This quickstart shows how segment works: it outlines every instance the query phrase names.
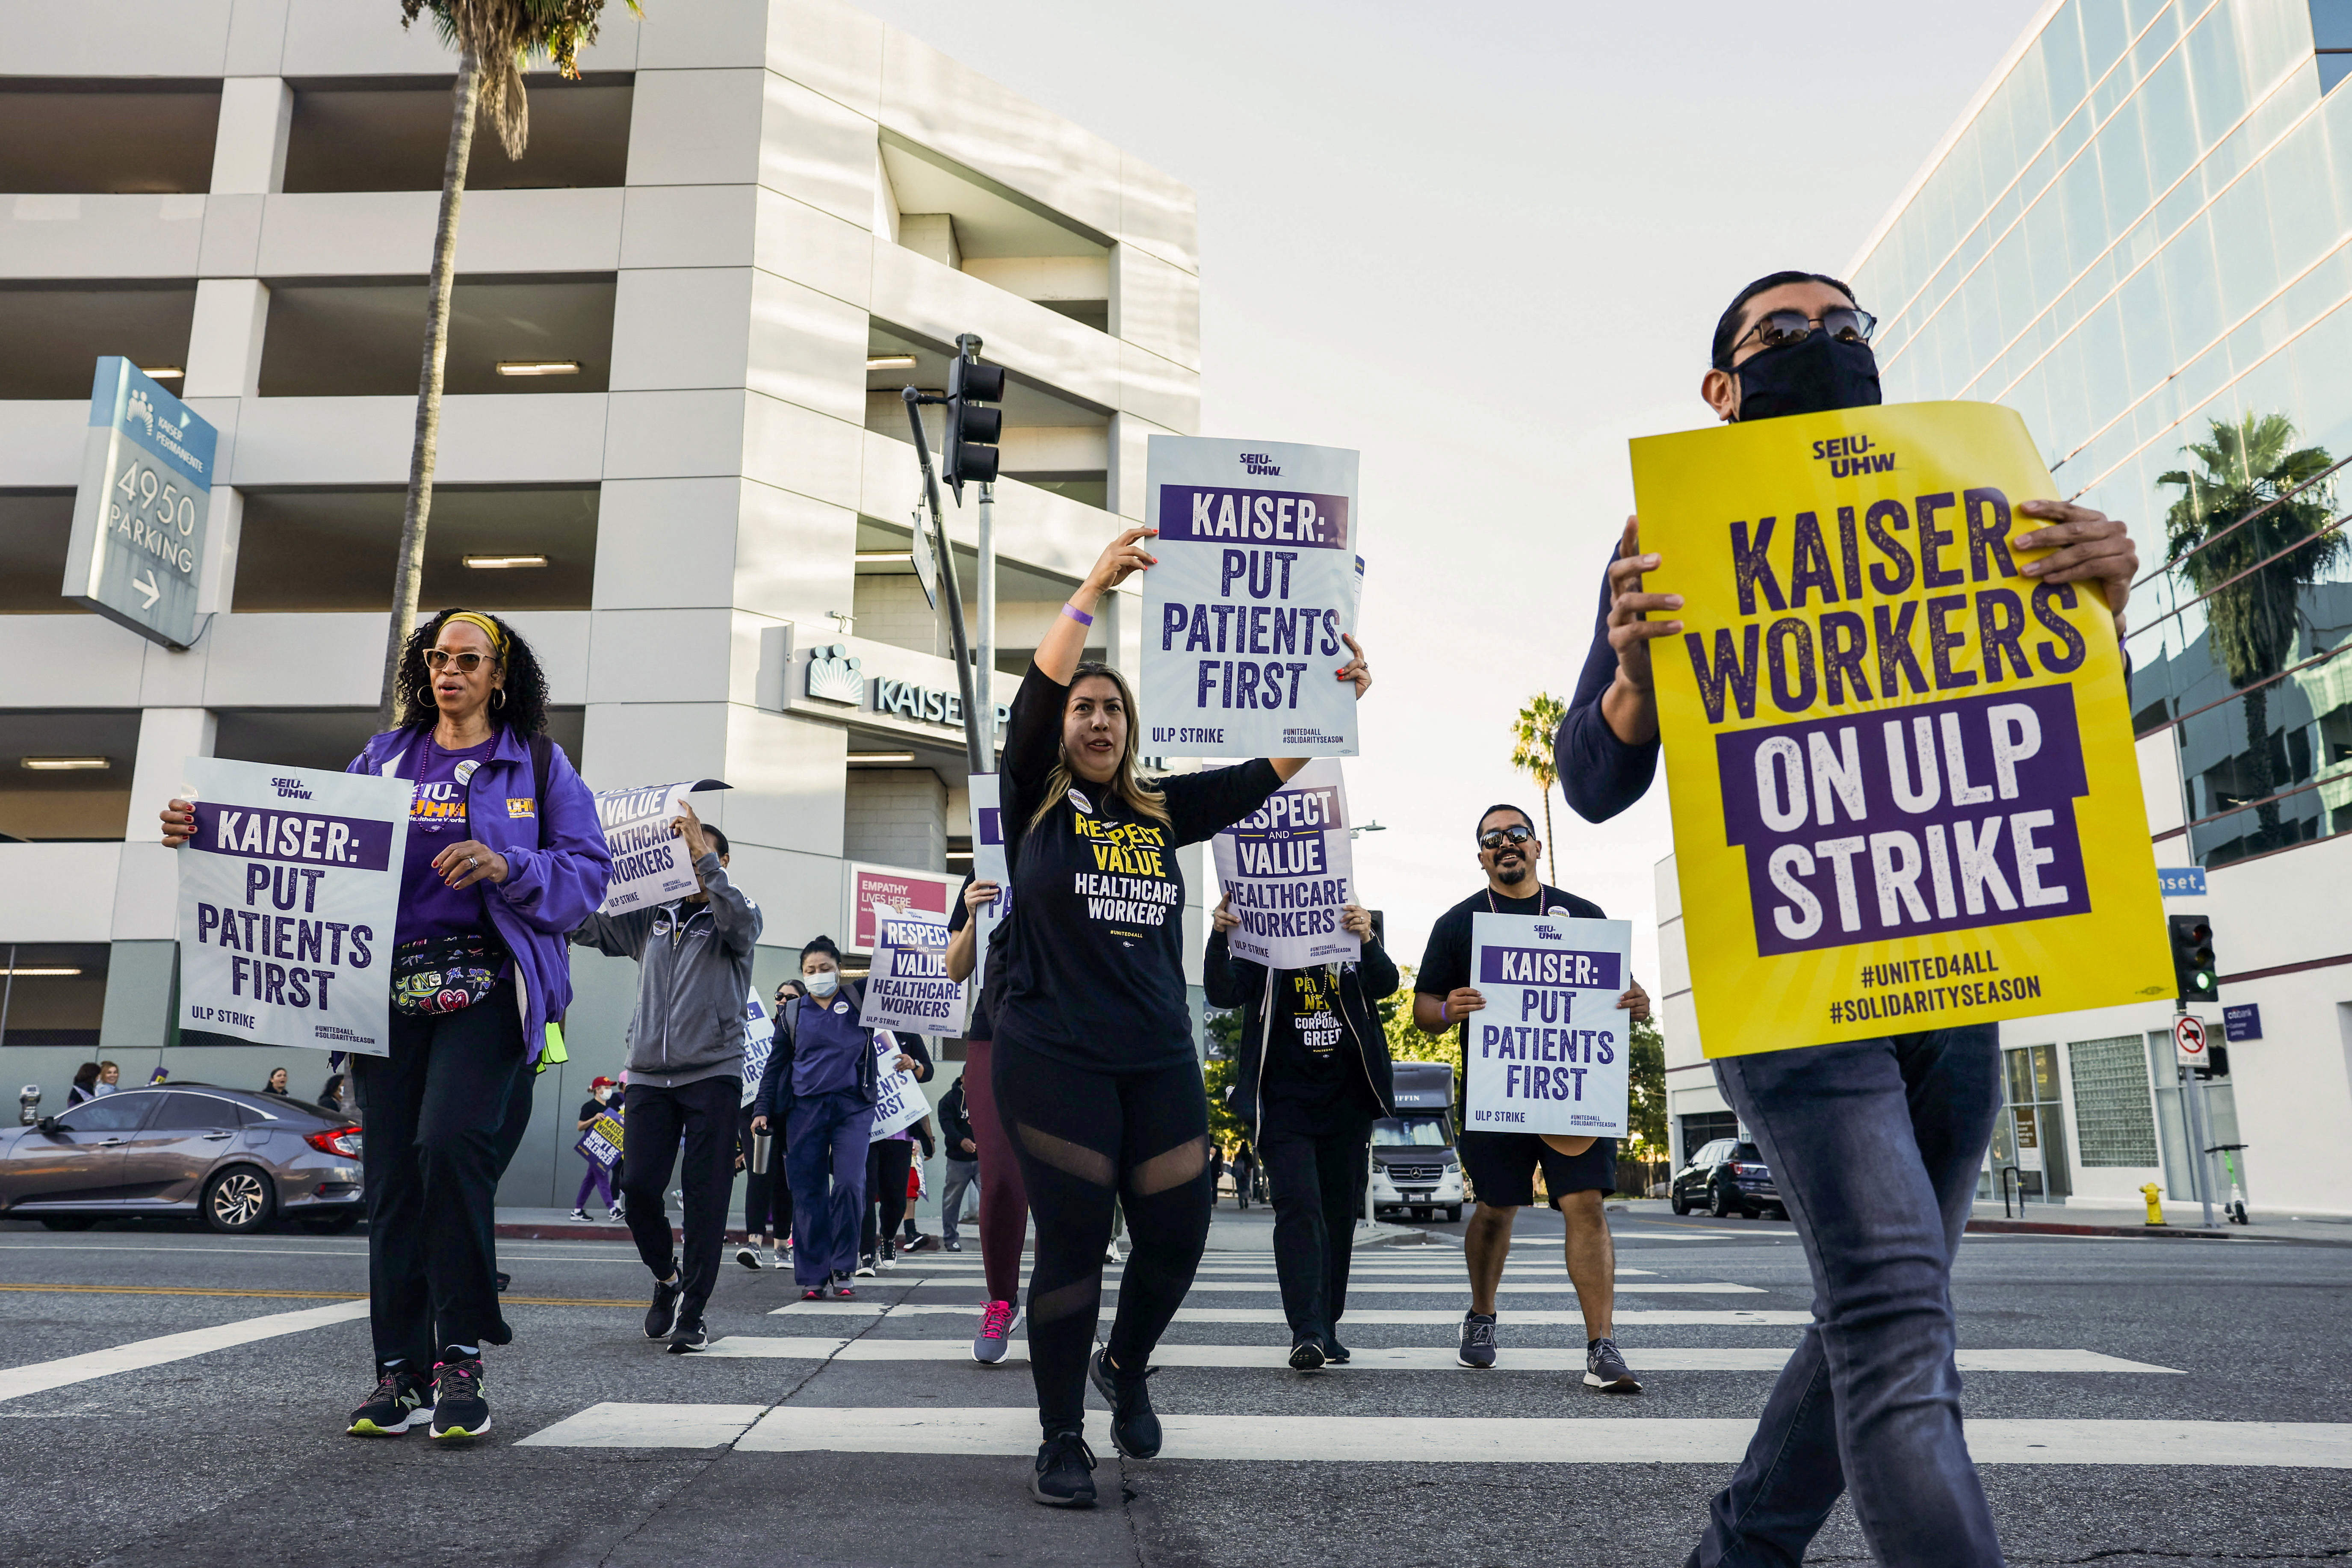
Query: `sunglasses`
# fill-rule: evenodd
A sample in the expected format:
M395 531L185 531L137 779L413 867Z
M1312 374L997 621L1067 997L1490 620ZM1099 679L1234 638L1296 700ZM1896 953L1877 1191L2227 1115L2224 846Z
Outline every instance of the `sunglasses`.
M1486 851L1497 850L1507 846L1523 846L1535 837L1532 829L1523 824L1505 829L1488 831L1479 836L1477 842L1481 849Z
M472 674L492 657L478 651L451 652L438 647L425 649L424 659L428 670L437 672L452 664L459 673Z
M1787 309L1766 312L1732 347L1735 352L1752 337L1765 349L1799 342L1810 336L1817 327L1840 342L1868 343L1874 331L1877 319L1869 312L1853 308L1834 308L1817 319L1807 317L1801 310Z

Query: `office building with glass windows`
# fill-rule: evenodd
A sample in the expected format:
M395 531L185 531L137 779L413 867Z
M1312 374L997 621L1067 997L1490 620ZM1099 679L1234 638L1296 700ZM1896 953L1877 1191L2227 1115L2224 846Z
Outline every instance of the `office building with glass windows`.
M1880 317L1875 342L1886 401L1984 400L2016 408L2038 440L2064 497L2129 521L2147 579L2133 596L2128 643L2144 788L2169 911L2209 916L2221 973L2220 1003L2202 1005L2229 1065L2206 1084L2213 1144L2233 1144L2250 1204L2352 1214L2352 1194L2310 1190L2301 1175L2336 1157L2352 1131L2352 552L2341 542L2352 460L2352 0L2055 0L2044 7L1845 269L1862 305ZM1988 1162L1985 1194L2136 1205L2143 1183L2186 1201L2194 1184L2168 1002L2003 1025L2009 1103ZM1669 1076L1679 1133L1691 1149L1730 1127L1685 1026ZM1667 868L1659 879L1670 992L1682 948Z
M476 135L464 204L423 605L495 610L533 641L552 682L557 737L600 790L708 776L733 786L701 801L732 841L732 876L763 906L762 994L820 932L854 948L858 888L885 884L940 904L970 862L957 668L908 558L919 474L900 387L941 388L960 333L1010 373L993 512L996 668L1012 676L1109 535L1141 515L1148 437L1196 431L1200 373L1193 194L1135 158L837 0L719 0L629 13L614 5L576 81L530 75L529 149L510 162L488 126ZM339 0L132 0L16 9L0 93L0 658L14 674L0 705L0 1068L58 1110L83 1059L255 1087L278 1064L314 1093L324 1057L175 1045L173 864L153 826L188 755L342 766L373 727L409 458L428 270L450 115L454 60L426 25L404 33L394 6ZM221 432L194 647L173 652L59 597L95 362L128 356ZM567 1119L589 1074L619 1067L635 968L577 951L569 1084L546 1082L508 1201L542 1204L575 1176ZM1123 592L1098 620L1096 656L1132 664L1138 599ZM969 601L979 596L975 494L948 519Z

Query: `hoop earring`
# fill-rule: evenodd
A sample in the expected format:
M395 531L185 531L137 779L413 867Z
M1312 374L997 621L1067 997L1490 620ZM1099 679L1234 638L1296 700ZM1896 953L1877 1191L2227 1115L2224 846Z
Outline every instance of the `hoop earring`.
M506 700L506 694L502 687L494 690L491 706L494 710L502 709Z

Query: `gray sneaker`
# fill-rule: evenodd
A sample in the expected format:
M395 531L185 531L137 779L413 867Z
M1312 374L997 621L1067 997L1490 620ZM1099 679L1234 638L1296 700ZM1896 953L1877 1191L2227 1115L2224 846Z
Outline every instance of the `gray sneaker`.
M1639 1394L1643 1386L1633 1375L1612 1338L1602 1337L1592 1342L1588 1350L1587 1370L1583 1381L1586 1385L1610 1394Z
M1462 1326L1457 1362L1462 1367L1484 1370L1493 1368L1496 1359L1496 1317L1493 1314L1480 1314L1474 1311L1466 1313Z

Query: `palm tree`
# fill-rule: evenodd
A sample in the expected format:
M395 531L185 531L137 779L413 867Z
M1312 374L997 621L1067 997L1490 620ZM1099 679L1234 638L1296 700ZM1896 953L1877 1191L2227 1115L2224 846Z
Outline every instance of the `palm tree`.
M520 159L528 141L528 108L522 73L530 58L545 58L567 78L578 78L577 51L595 41L605 0L400 0L404 28L428 12L443 41L458 50L459 60L428 291L415 437L383 680L381 724L393 723L399 655L415 626L437 447L457 232L478 110L488 113L509 159ZM638 0L623 0L633 15L641 15Z
M2320 447L2293 447L2296 429L2285 415L2247 416L2236 423L2212 421L2210 443L2185 446L2201 471L2174 470L2157 481L2183 490L2168 513L2168 562L2205 601L2212 655L2242 694L2250 798L2264 802L2278 787L2270 742L2265 681L2284 669L2294 648L2301 591L2317 581L2346 548L2341 534L2326 531L2334 510L2332 486L2324 483L2282 500L2333 466L2331 455ZM2259 805L2255 850L2280 847L2284 841L2278 805Z
M1520 710L1513 722L1513 768L1529 773L1537 782L1543 797L1545 812L1544 834L1552 885L1559 885L1552 831L1549 793L1557 780L1553 744L1559 727L1567 718L1567 704L1548 692L1539 692Z

